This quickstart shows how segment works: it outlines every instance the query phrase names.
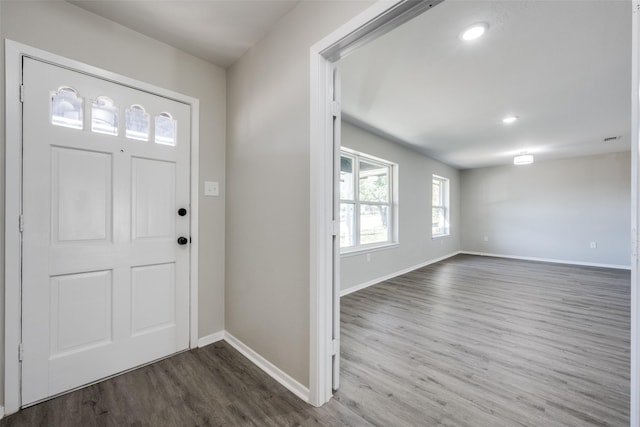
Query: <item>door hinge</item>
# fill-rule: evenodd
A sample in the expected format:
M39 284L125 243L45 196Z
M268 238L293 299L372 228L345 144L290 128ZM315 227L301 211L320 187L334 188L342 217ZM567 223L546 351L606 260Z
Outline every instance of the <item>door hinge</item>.
M24 344L20 343L18 349L18 358L21 363L23 360L23 345Z
M338 354L339 352L339 346L340 348L339 340L335 339L333 339L331 343L331 355L334 356Z
M20 102L24 102L24 86L22 83L20 86Z
M631 237L631 244L632 262L636 263L636 259L638 255L638 242L637 229L633 227Z
M341 111L341 107L339 102L337 101L332 101L332 107L331 105L332 113L333 117L339 117Z
M330 226L331 231L330 232L332 236L338 236L339 234L340 229L340 225L338 221L332 220Z
M19 216L19 231L22 232L23 232L24 228L24 217L21 213Z

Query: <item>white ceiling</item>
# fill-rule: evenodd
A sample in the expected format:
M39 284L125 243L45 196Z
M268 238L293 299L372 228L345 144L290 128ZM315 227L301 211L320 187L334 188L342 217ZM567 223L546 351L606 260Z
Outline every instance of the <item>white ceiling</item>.
M630 150L631 2L618 0L576 1L535 1L531 0L485 1L448 0L399 28L356 51L341 62L344 116L350 121L461 169L511 163L514 155L524 151L532 153L540 160L626 150ZM263 36L301 0L70 0L73 4L220 66L228 67ZM484 37L471 43L464 43L457 37L463 28L475 22L486 22L491 26ZM509 113L521 117L516 123L506 126L500 120ZM610 136L623 136L619 140L607 143L601 141Z
M514 155L527 150L539 160L630 150L631 52L631 1L465 1L447 0L441 4L399 28L358 50L341 62L343 111L347 119L460 169L473 168L511 163ZM462 29L476 22L486 22L491 26L485 36L471 43L464 43L457 37ZM521 117L515 124L504 125L501 119L510 113ZM622 135L619 141L604 143L603 138Z
M214 64L225 67L230 65L259 40L287 13L297 5L300 0L120 0L68 0L70 3L153 38L159 40Z

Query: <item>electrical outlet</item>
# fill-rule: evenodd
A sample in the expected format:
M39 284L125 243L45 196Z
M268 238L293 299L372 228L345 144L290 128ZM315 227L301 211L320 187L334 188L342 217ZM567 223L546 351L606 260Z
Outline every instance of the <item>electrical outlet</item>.
M593 241L589 243L591 244L589 245L590 249L596 249L597 247L597 242Z
M484 236L484 241L487 242L489 241L489 237L488 236Z
M366 255L366 261L369 262L371 261L371 255L372 254L368 253Z

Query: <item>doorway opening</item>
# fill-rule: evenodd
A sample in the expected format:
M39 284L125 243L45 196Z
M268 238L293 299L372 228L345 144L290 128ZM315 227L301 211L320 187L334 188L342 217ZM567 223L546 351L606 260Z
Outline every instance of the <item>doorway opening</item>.
M339 334L333 335L335 329L331 319L335 318L335 312L327 307L336 308L335 281L330 293L323 284L331 283L330 278L339 273L339 265L334 265L338 217L335 213L336 201L336 172L337 168L335 134L336 102L334 80L334 70L338 61L360 46L397 26L389 23L395 19L384 20L384 15L388 10L372 9L312 48L312 106L312 188L311 211L314 216L312 224L312 328L312 371L311 392L312 400L322 401L330 397L330 385L334 383L331 377L333 365L332 359L339 348ZM638 342L637 313L638 302L637 287L637 227L632 225L632 262L632 383L631 392L632 404L631 419L637 423L638 417L637 396L639 379L637 370L638 358L637 346ZM632 115L631 147L632 151L632 223L637 224L637 133L638 121L635 109ZM634 15L634 26L633 55L637 56L636 16ZM413 14L404 15L405 22L428 8L421 11L415 10ZM637 94L637 69L633 75L635 94ZM634 109L639 100L634 96ZM314 361L314 354L321 355Z

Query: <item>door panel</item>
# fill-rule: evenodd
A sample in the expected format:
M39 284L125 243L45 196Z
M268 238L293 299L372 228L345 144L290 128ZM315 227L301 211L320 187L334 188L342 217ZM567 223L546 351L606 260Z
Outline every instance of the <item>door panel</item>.
M112 162L112 156L108 153L101 153L57 147L52 147L52 163L50 180L53 186L52 191L52 218L53 244L70 243L91 240L99 240L104 241L111 240Z
M150 159L132 158L132 198L135 202L133 206L133 239L154 238L172 238L175 234L175 220L177 209L175 203L175 163Z
M178 236L189 236L189 215L178 216L177 207L189 207L189 185L190 109L187 105L145 92L28 58L23 58L24 101L23 112L23 265L22 312L23 321L22 404L26 405L189 348L189 246L175 243ZM135 121L130 118L127 138L127 111L134 109ZM156 128L163 133L156 138Z
M131 289L132 293L132 310L131 314L132 324L131 334L135 336L155 331L157 329L175 326L175 309L174 305L175 297L175 263L168 263L159 265L134 267L132 273Z
M112 342L112 271L95 272L51 277L51 322L50 326L51 336L51 358L63 357L68 354L75 353ZM78 325L78 319L82 319L82 323Z

